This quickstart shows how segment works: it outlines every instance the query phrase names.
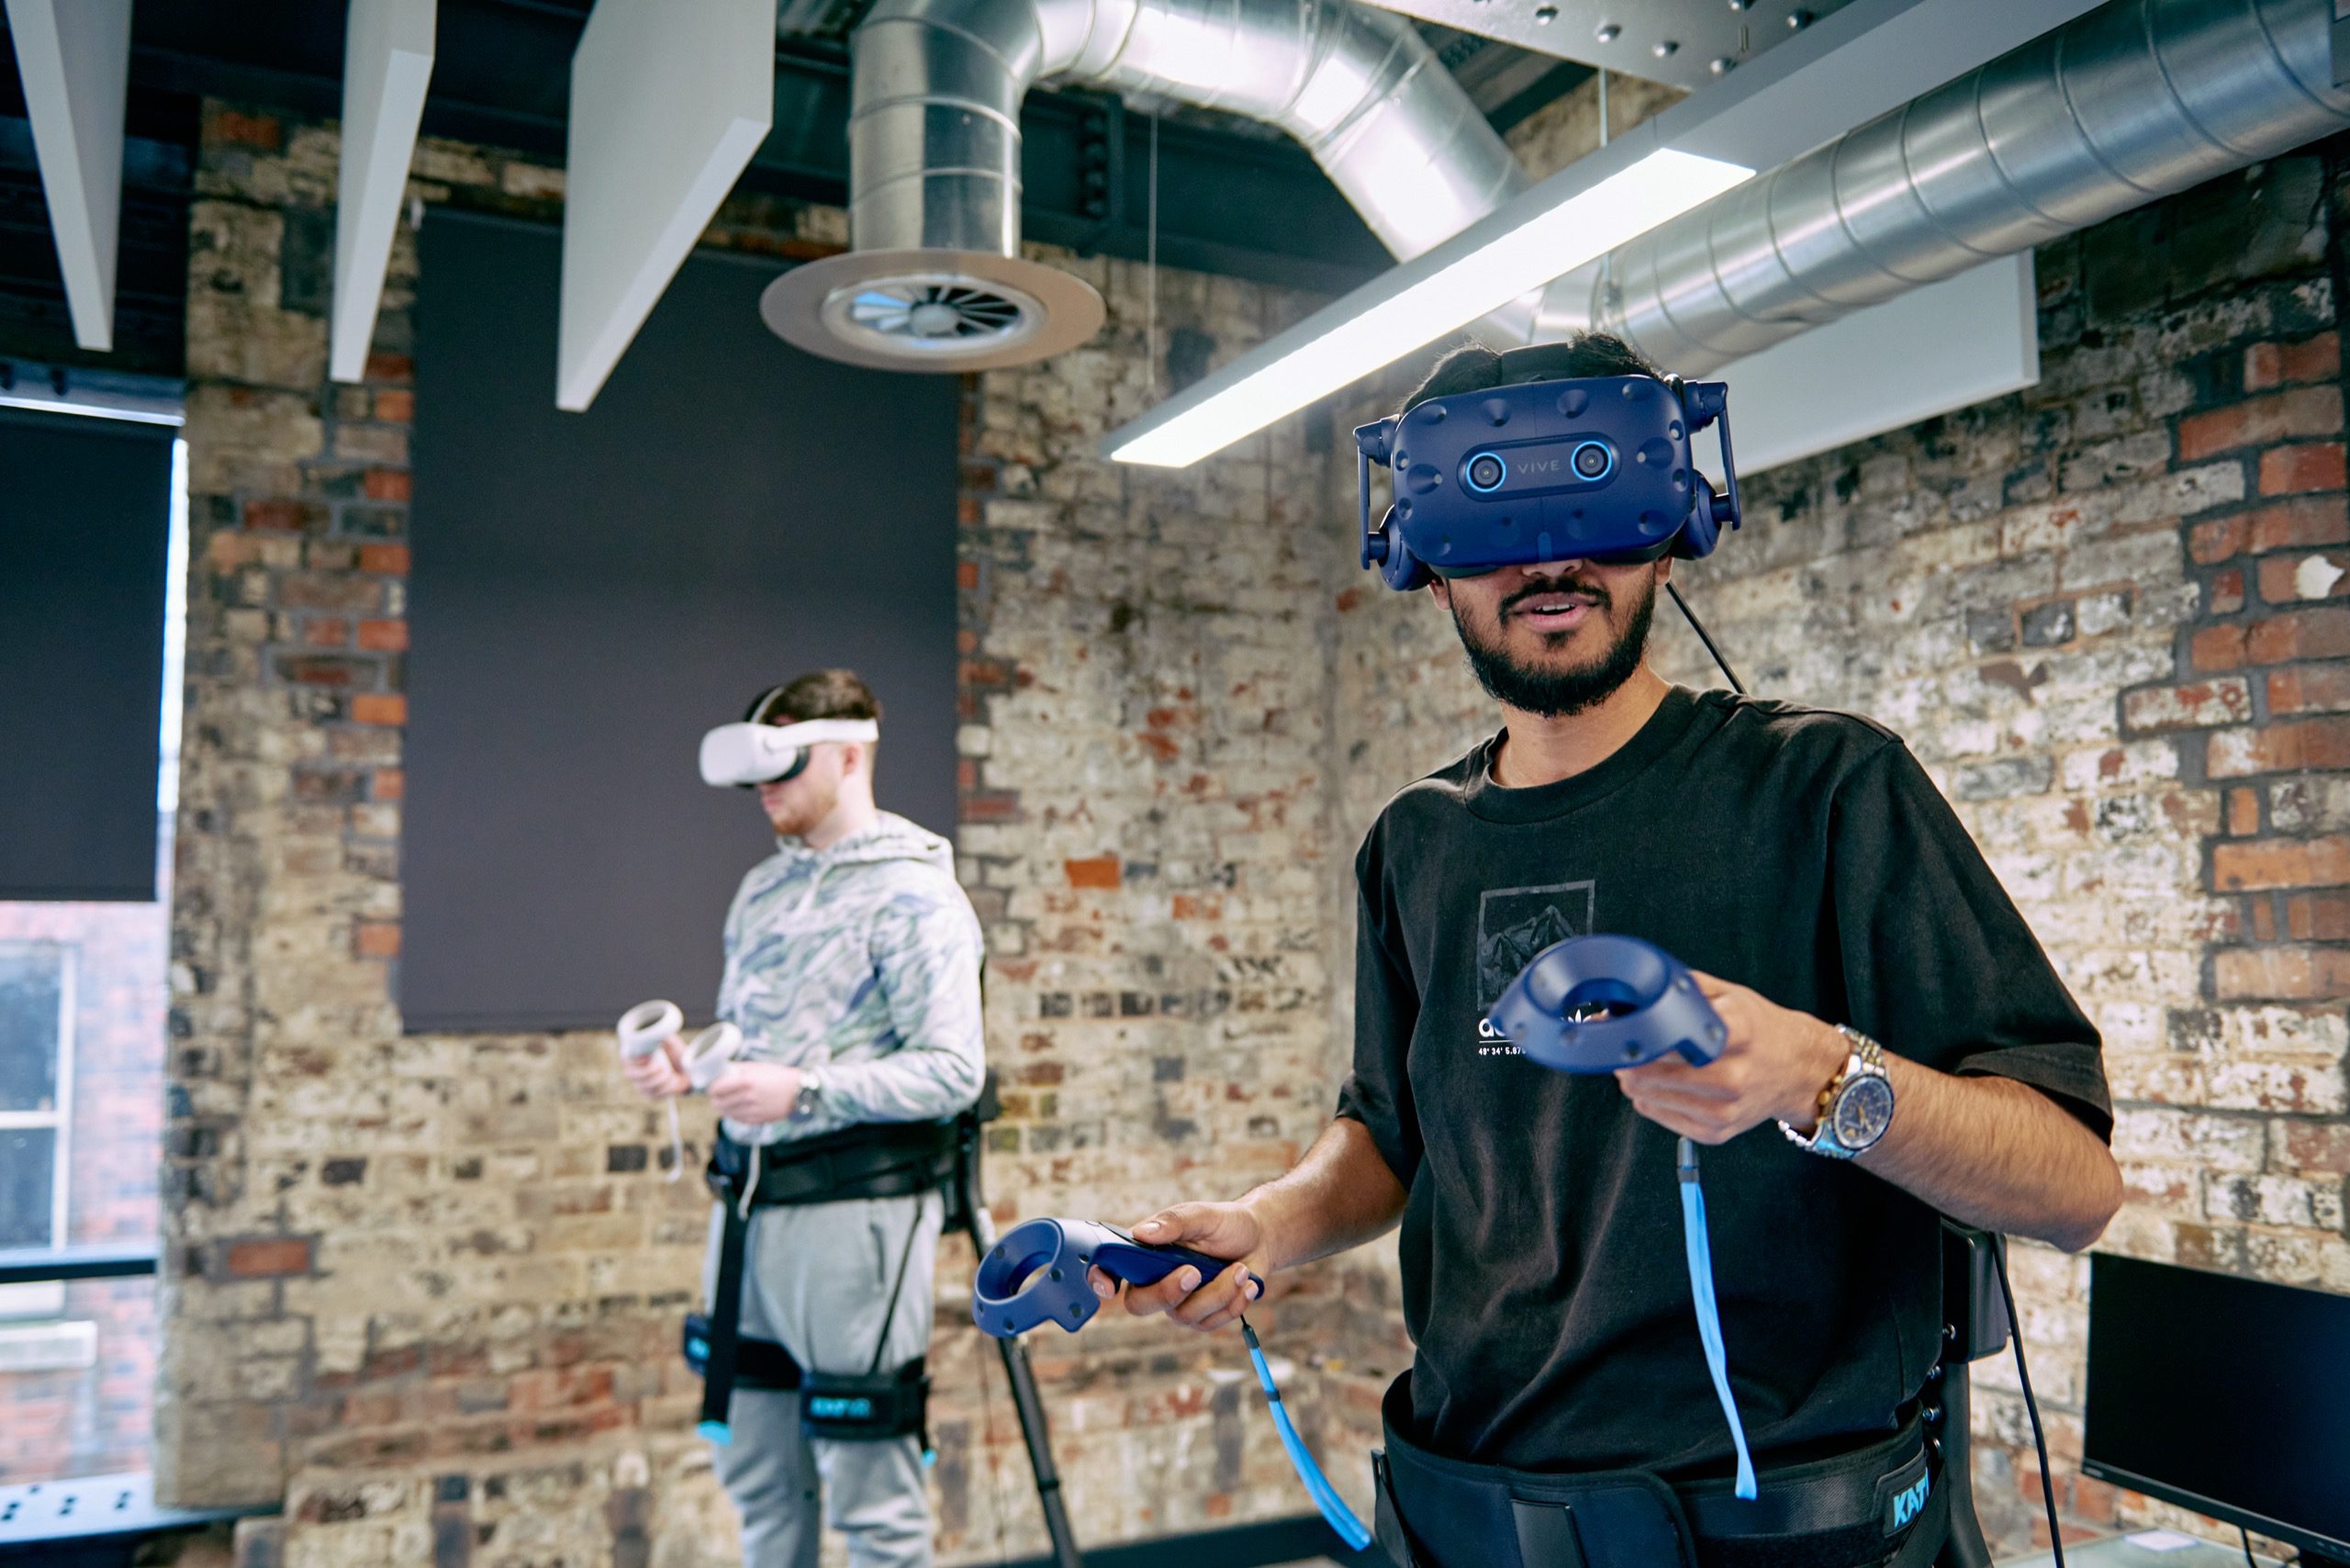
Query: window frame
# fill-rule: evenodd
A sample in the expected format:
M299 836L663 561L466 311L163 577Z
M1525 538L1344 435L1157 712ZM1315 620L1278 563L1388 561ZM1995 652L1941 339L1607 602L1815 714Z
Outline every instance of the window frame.
M55 1092L52 1108L48 1112L0 1110L0 1132L47 1127L54 1130L50 1237L47 1249L16 1249L17 1252L63 1249L69 1243L73 1108L75 1023L77 1018L78 944L44 938L17 939L0 940L0 952L50 950L57 954L59 1012L56 1035Z

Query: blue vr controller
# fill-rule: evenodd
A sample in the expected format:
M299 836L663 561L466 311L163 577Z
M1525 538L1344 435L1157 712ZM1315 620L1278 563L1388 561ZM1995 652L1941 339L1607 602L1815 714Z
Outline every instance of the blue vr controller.
M1557 943L1536 956L1493 1006L1487 1021L1530 1059L1559 1072L1597 1074L1646 1064L1675 1052L1695 1067L1712 1062L1726 1042L1726 1028L1685 967L1662 949L1638 937L1595 934Z
M974 1283L973 1318L983 1332L1007 1338L1050 1321L1072 1333L1091 1319L1101 1305L1086 1276L1092 1266L1129 1284L1154 1284L1186 1265L1199 1269L1203 1282L1222 1273L1232 1264L1181 1247L1144 1245L1118 1226L1081 1219L1039 1218L1023 1222L1005 1234L979 1262ZM1355 1551L1366 1551L1373 1537L1331 1485L1307 1450L1287 1411L1262 1349L1244 1316L1240 1327L1280 1439L1306 1491L1334 1531ZM1265 1282L1252 1273L1248 1276L1261 1295Z
M1646 562L1670 553L1691 559L1710 554L1725 526L1736 530L1741 519L1727 412L1727 385L1633 375L1529 382L1427 399L1404 415L1358 427L1363 567L1378 566L1390 588L1421 588L1434 576L1472 576L1507 566L1568 559ZM1718 427L1726 488L1718 496L1695 465L1691 439L1711 423ZM1392 469L1393 503L1376 529L1371 523L1371 465Z
M1595 1075L1643 1065L1674 1053L1695 1067L1714 1061L1727 1044L1727 1029L1684 965L1651 943L1621 935L1593 935L1560 942L1535 956L1491 1010L1487 1021L1536 1063L1564 1074ZM1684 1249L1699 1336L1710 1379L1731 1435L1736 1460L1735 1496L1751 1501L1758 1493L1748 1441L1730 1385L1710 1255L1708 1230L1695 1144L1685 1136L1678 1139L1675 1162L1683 1217Z
M1203 1282L1229 1269L1231 1263L1181 1247L1143 1245L1121 1228L1100 1222L1078 1219L1039 1218L1023 1222L1002 1236L978 1266L973 1296L973 1319L985 1333L1008 1338L1050 1321L1071 1333L1088 1322L1102 1304L1086 1278L1090 1268L1097 1266L1114 1278L1137 1286L1156 1283L1187 1264L1198 1268ZM1251 1275L1260 1293L1264 1282Z

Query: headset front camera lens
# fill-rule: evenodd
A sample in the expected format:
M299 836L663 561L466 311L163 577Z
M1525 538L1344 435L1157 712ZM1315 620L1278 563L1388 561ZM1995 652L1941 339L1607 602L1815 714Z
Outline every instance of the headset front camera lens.
M1605 447L1594 442L1579 447L1573 454L1573 466L1578 475L1587 479L1595 479L1604 476L1611 465L1609 454Z
M1472 488L1482 493L1489 493L1499 488L1505 480L1506 471L1501 459L1491 454L1481 454L1471 460L1467 472L1468 483Z

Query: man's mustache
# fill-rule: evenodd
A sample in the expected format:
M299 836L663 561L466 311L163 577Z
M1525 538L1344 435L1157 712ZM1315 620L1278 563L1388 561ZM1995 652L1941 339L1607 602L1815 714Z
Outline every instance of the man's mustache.
M1506 598L1500 606L1500 615L1505 618L1528 599L1549 594L1566 593L1587 599L1595 608L1606 610L1612 607L1611 597L1604 587L1595 582L1579 578L1567 578L1530 582Z

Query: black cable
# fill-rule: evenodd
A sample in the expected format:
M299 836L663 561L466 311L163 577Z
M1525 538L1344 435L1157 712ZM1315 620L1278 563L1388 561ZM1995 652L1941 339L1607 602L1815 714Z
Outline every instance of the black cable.
M2250 1545L2248 1532L2243 1526L2239 1524L2239 1534L2247 1568L2258 1568Z
M1665 587L1673 602L1721 670L1733 691L1741 696L1746 694L1746 689L1685 601L1675 586L1668 581Z
M2021 1388L2036 1447L2049 1525L2054 1568L2064 1568L2065 1559L2049 1458L2041 1419L2028 1372L2020 1317L2008 1275L2005 1246L1995 1239L1992 1253L2007 1316Z

